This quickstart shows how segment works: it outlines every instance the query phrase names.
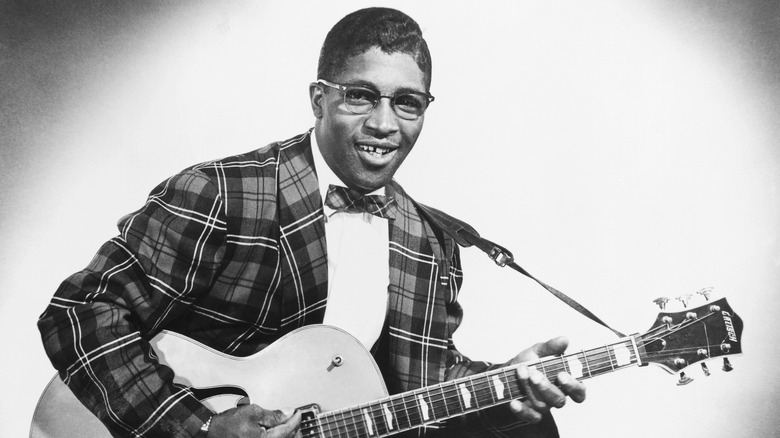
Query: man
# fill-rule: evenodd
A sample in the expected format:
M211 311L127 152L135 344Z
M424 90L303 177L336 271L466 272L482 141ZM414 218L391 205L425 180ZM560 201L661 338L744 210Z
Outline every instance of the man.
M153 190L145 206L119 221L120 235L104 244L87 268L65 280L39 321L44 345L53 364L78 398L100 418L113 434L121 436L294 436L300 426L300 414L284 415L277 406L245 406L218 413L211 412L186 388L172 382L174 371L158 363L147 342L163 329L179 332L225 353L240 356L254 353L297 327L323 322L344 328L371 350L380 364L389 390L396 393L487 370L489 364L471 361L456 351L451 338L463 315L457 299L461 276L458 248L450 238L422 217L412 200L392 178L417 141L430 102L431 58L418 25L406 15L392 9L370 8L347 15L328 33L319 59L318 80L310 85L310 99L315 121L314 130L249 153L194 166L175 175ZM548 408L562 406L567 395L578 402L584 400L584 387L565 372L558 376L559 389L540 374L521 365L517 371L527 398L418 431L422 434L453 436L461 433L536 436L558 436ZM556 339L525 350L512 363L563 352L566 340ZM377 215L355 210L358 202ZM390 202L372 196L386 194Z

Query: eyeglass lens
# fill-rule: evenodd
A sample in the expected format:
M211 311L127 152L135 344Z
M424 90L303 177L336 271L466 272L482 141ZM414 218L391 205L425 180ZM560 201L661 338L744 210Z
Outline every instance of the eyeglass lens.
M354 113L359 114L367 114L376 106L380 98L380 94L368 88L355 86L347 86L344 92L344 100L348 109ZM428 101L425 96L412 93L403 93L391 97L391 104L397 114L401 117L407 119L415 119L423 114L428 105Z

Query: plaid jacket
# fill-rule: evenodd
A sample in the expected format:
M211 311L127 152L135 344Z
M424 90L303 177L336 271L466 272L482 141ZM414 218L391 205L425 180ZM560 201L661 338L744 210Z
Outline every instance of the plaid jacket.
M189 389L172 383L173 371L157 362L146 341L165 329L182 333L224 353L240 356L252 354L297 327L322 322L327 296L327 265L322 202L311 157L309 133L246 154L192 166L154 188L143 208L119 220L120 235L104 244L87 267L64 281L38 322L46 352L62 378L86 406L117 436L193 436L212 413L193 396ZM387 320L379 356L389 390L394 393L485 370L490 364L469 361L456 350L451 339L463 316L457 297L462 278L457 246L419 216L405 192L394 181L387 189L398 201L398 215L390 224L390 278ZM504 436L518 426L502 420L495 427L484 412L474 416L472 429ZM537 427L523 427L526 436L536 436ZM441 430L428 428L428 436Z

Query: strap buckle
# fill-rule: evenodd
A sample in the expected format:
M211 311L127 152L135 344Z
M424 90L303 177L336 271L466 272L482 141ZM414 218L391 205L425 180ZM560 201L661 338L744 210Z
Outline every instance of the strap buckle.
M488 254L488 257L496 263L500 267L505 267L509 263L513 263L513 257L512 253L508 250L500 246L494 244L493 248L492 248Z

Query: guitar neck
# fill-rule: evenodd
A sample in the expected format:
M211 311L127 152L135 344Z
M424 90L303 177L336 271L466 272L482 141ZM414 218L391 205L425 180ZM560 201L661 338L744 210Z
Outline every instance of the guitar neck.
M302 431L304 437L313 436L326 438L337 437L383 437L505 403L515 399L525 399L516 372L517 366L509 366L399 394L358 406L318 414L316 418L303 422ZM557 383L557 374L566 371L580 381L635 365L641 365L642 347L637 347L635 337L631 336L615 343L568 355L547 358L524 365L542 372L552 383Z

